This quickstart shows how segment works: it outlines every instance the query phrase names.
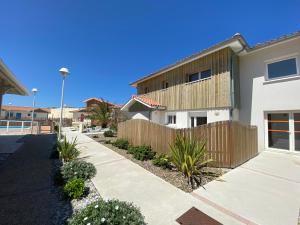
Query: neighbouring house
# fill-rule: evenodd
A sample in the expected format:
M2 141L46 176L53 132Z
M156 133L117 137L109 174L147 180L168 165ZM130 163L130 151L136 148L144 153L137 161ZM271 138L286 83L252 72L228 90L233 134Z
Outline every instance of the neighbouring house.
M54 120L59 120L61 112L61 111L60 107L51 107L53 108L49 108L50 112L48 116L49 119ZM63 109L63 118L68 119L73 119L73 111L80 109L81 108L75 107L66 107L66 105Z
M1 119L18 120L31 120L32 116L33 108L31 107L17 106L7 105L3 105L2 108L1 115ZM48 115L50 112L50 110L45 108L36 108L35 107L33 116L35 121L39 121L44 120L42 121L48 120Z
M81 108L71 111L73 116L72 117L73 122L78 123L76 122L81 122L85 124L89 125L91 124L91 120L88 117L88 113L86 108Z
M120 110L127 112L132 119L145 119L160 124L177 128L188 128L219 121L234 120L257 126L258 130L258 151L265 149L278 149L293 152L300 152L300 73L299 69L300 45L300 31L254 46L249 46L243 36L238 33L231 38L141 78L130 84L137 89L137 95L134 95Z
M22 86L22 84L18 81L14 75L4 63L4 62L0 60L0 111L1 113L3 95L8 94L14 94L19 95L28 96L29 94L26 88Z
M88 117L90 114L91 109L95 107L99 104L103 102L104 100L99 98L93 97L94 98L90 98L83 101L87 105L83 108L82 108L72 111L73 115L73 121L76 122L82 122L88 125L99 125L97 121L94 121L88 118ZM112 115L113 115L119 112L122 105L115 104L107 101L106 103L111 107L112 111Z

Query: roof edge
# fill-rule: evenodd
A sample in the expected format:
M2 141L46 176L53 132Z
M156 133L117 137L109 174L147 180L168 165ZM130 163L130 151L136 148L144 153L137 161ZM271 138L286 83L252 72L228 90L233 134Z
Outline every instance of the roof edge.
M0 58L0 68L3 68L4 71L3 71L7 76L8 80L11 84L15 86L20 95L29 96L29 93L27 89L17 80L15 75L12 72Z
M241 34L237 33L230 38L224 41L218 43L210 47L192 55L185 58L174 63L159 70L141 78L135 81L130 83L131 86L136 87L137 84L144 81L159 75L168 71L174 69L192 61L219 50L226 47L228 45L232 43L232 42L239 41L244 48L248 49L250 48L244 37Z

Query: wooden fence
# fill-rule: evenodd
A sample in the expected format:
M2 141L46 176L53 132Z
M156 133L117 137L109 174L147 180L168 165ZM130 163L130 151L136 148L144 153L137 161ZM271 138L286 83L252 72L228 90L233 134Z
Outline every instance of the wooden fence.
M137 120L129 120L118 124L118 138L125 138L133 145L150 145L155 152L169 154L169 146L174 143L177 134L192 138L201 139L205 139L208 155L213 161L213 166L219 167L234 168L257 155L258 151L257 146L257 128L254 126L244 125L235 121L225 121L207 124L195 128L179 129L175 129L153 123L149 121L135 119Z

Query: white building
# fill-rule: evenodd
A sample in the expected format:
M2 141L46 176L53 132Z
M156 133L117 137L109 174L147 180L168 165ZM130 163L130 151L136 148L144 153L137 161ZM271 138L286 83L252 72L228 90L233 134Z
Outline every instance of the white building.
M73 119L73 111L80 109L76 107L64 107L63 110L63 118L68 119ZM60 111L61 113L60 107L58 108L49 108L50 112L48 116L48 118L52 120L59 119L60 117Z
M17 106L7 105L3 105L1 111L1 119L18 120L31 120L33 108L31 107ZM34 119L37 120L47 120L48 118L49 111L48 109L40 108L35 108L34 111Z
M258 130L258 143L259 151L266 149L273 149L292 152L300 152L300 73L299 69L300 59L300 31L254 46L249 46L245 40L240 34L236 34L231 38L212 47L135 81L131 85L137 88L137 96L133 96L121 109L128 112L132 119L145 119L157 123L177 128L187 128L218 121L229 120L238 120L245 123L257 126Z

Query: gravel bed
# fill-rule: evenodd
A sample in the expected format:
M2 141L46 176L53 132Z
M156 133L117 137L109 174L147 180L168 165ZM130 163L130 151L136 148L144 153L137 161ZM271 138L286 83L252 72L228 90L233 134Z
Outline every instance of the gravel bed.
M160 167L153 165L151 160L145 161L141 161L134 159L132 155L128 154L126 150L120 149L110 144L107 144L104 142L108 140L115 141L117 137L111 138L106 138L102 135L91 135L90 137L102 144L121 155L139 165L152 173L168 182L178 188L186 192L192 192L193 188L188 184L187 179L183 176L181 172L174 168L170 170L168 169L164 169ZM201 182L201 185L204 185L209 182L213 180L217 179L222 175L226 173L230 169L221 168L207 167L202 168L202 172L204 175Z
M52 216L52 224L55 225L61 225L66 224L67 219L71 217L72 214L77 212L84 208L89 204L100 199L101 197L91 180L87 180L86 182L85 180L86 193L82 198L77 200L75 199L70 201L64 198L63 191L63 186L58 186L53 184L51 187L51 191L53 196L52 202L51 203L53 208L55 209ZM61 163L60 160L54 159L53 162L53 174L61 167Z

